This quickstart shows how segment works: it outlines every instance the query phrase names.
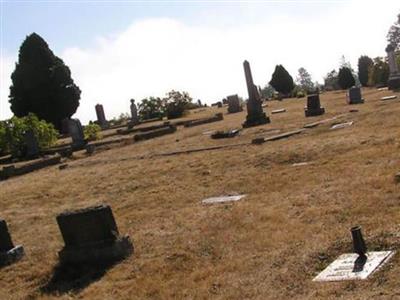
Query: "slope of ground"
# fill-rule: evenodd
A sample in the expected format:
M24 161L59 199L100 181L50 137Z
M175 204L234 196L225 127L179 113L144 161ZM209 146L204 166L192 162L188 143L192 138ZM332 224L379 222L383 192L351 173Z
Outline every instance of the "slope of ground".
M179 128L175 134L98 153L92 156L69 161L69 167L61 172L56 166L0 182L0 203L1 217L7 220L14 242L24 244L26 256L16 264L0 269L0 299L51 299L55 298L114 299L323 299L343 297L350 299L393 299L400 296L400 254L396 254L389 264L366 281L333 283L314 283L312 278L341 253L352 251L349 228L358 224L362 226L369 250L400 249L400 184L395 183L393 175L400 171L400 100L380 101L380 97L393 93L366 88L363 92L366 104L352 106L346 105L344 92L333 92L320 95L327 114L305 119L303 110L305 99L293 99L268 103L267 111L286 107L287 113L271 115L271 124L245 129L236 139L212 140L206 131L240 127L245 118L245 112L224 116L224 121L191 128ZM44 288L54 279L57 253L64 245L55 218L59 212L105 202L111 205L121 233L131 235L136 252L124 261L98 273L64 274L68 279L50 292ZM301 128L304 124L344 114L339 121L355 121L351 127L335 130L329 130L332 121L289 138L260 145L246 145L218 150L168 156L156 155L164 152L235 143L250 142L253 138ZM243 193L249 195L241 201L229 204L201 205L202 198L222 195L228 193ZM210 115L216 112L225 112L226 108L210 108L197 115ZM299 162L309 162L308 166L292 166ZM360 111L348 113L351 108Z

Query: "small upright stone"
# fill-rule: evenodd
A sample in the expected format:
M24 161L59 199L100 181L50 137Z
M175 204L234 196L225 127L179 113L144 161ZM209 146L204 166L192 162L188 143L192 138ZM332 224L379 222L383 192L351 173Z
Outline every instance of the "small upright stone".
M70 135L72 139L72 148L80 148L86 145L86 141L84 137L84 133L83 128L79 120L80 119L70 119L68 122L68 130Z
M8 230L7 224L5 220L0 219L0 266L3 266L8 265L20 259L24 254L24 250L22 246L21 245L15 246L14 245Z
M389 65L390 73L388 81L388 88L391 90L396 90L400 89L400 73L399 68L396 61L395 48L393 45L388 45L386 49L388 60Z
M257 87L254 85L252 76L250 66L248 61L244 61L243 65L245 74L246 81L249 98L247 102L247 114L245 123L243 123L243 128L261 125L265 124L270 123L270 119L266 115L262 108L262 102L259 95Z
M131 111L131 120L130 124L133 126L138 124L140 123L139 120L137 108L136 104L134 99L129 100L131 101L130 109Z
M347 95L347 100L348 104L360 104L364 103L364 100L361 95L361 89L358 87L352 87L348 90Z
M64 248L59 253L60 264L97 263L107 261L117 261L131 254L133 250L132 244L128 236L120 236L110 206L106 205L101 205L63 213L57 216L57 222L65 244Z
M243 109L240 103L240 101L238 95L235 94L235 95L228 96L226 101L228 105L228 113L235 113L243 111Z
M319 94L312 94L307 96L307 107L305 107L305 115L306 117L315 116L321 115L325 113L325 110L322 106L321 108Z
M108 123L105 117L104 109L102 105L101 104L97 104L95 107L97 118L97 120L101 128L104 129L108 128Z
M38 142L33 130L30 129L26 131L24 135L24 140L26 148L26 152L25 154L26 158L30 159L39 157L40 151L40 150Z

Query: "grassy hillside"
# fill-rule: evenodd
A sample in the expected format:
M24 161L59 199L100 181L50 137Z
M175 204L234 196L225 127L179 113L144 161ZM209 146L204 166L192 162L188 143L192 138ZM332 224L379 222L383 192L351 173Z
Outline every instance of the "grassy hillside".
M55 298L114 299L321 299L344 297L348 299L393 299L400 296L400 257L399 253L380 271L365 281L334 283L314 283L312 278L340 254L352 251L350 227L358 224L362 226L367 245L371 250L400 248L400 184L395 183L394 176L400 169L400 99L382 102L380 98L393 92L368 89L362 91L367 103L350 107L346 104L344 92L332 92L321 95L321 101L326 110L326 115L305 119L303 110L305 98L271 102L266 109L269 115L272 109L286 108L287 113L271 115L271 124L245 129L234 139L212 140L206 131L241 127L247 112L225 115L226 108L211 108L188 117L197 117L224 111L224 121L188 128L181 128L174 134L101 152L89 157L81 153L68 162L69 167L61 172L56 166L0 182L0 216L7 220L14 242L24 244L26 256L16 264L0 269L0 299L51 299ZM130 235L136 248L133 255L99 275L87 270L79 274L63 274L68 281L59 281L52 293L44 291L51 281L58 261L57 253L64 245L54 216L65 210L85 207L104 202L110 204L121 233ZM303 127L307 123L329 118L344 113L340 118L286 139L257 145L246 145L216 150L168 156L157 154L178 150L249 142L255 137L268 136ZM248 196L235 204L202 205L201 199L228 193L244 193ZM343 129L329 130L333 122L354 121L354 125ZM300 162L310 162L302 166L292 166Z

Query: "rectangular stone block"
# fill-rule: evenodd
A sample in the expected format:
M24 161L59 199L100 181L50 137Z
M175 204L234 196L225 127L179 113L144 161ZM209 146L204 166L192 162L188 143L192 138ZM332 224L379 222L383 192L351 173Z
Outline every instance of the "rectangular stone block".
M22 246L21 245L15 246L14 245L8 230L7 224L5 220L0 219L0 266L3 266L8 265L20 259L24 254L24 250Z
M14 246L13 241L12 243L11 237L8 230L7 224L5 220L0 219L0 252L5 252L10 250L15 247Z

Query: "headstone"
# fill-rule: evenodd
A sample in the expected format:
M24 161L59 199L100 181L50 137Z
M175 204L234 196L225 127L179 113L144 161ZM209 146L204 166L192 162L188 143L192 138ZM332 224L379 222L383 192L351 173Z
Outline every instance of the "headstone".
M364 100L361 95L361 89L358 87L352 87L348 90L347 95L347 100L348 104L360 104L364 103Z
M97 120L101 128L104 129L108 128L108 123L105 117L103 106L101 104L97 104L95 107L97 118Z
M231 95L227 97L228 111L228 113L235 113L243 111L243 109L240 103L240 101L238 95Z
M305 115L306 117L315 116L321 115L325 113L325 110L322 106L321 108L319 94L313 94L311 95L307 95L307 107L305 107Z
M78 210L65 212L57 216L57 222L65 244L64 248L59 253L59 259L62 264L97 263L100 262L119 260L129 255L133 250L132 244L128 236L120 237L110 206L106 205L101 205Z
M15 246L14 245L8 230L7 224L5 220L0 219L0 266L2 266L10 264L20 259L24 254L24 250L22 246L21 245Z
M86 141L84 137L84 133L83 128L79 120L77 119L70 119L68 123L68 130L70 135L72 139L72 147L75 148L80 148L86 145Z
M69 133L69 118L66 118L61 121L61 134L68 135Z
M391 90L396 90L400 89L400 73L399 68L396 61L395 48L393 45L388 45L386 49L388 60L390 72L388 82L388 88Z
M39 156L40 152L40 150L38 142L33 130L29 129L24 134L24 140L26 147L26 157L30 159L32 158L36 158Z
M248 61L244 61L243 65L245 74L246 81L249 98L247 102L247 113L246 120L243 124L243 128L254 126L270 123L270 120L263 111L262 106L262 102L259 95L257 87L254 85L252 76L250 66Z
M131 125L136 125L140 123L139 121L137 107L134 99L129 100L131 101L130 109L131 111Z

